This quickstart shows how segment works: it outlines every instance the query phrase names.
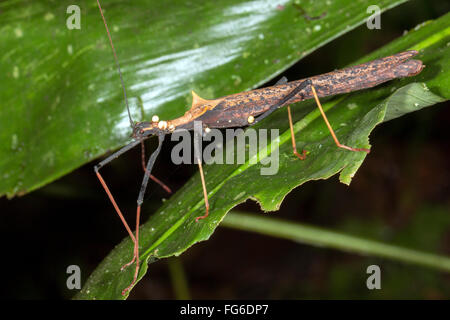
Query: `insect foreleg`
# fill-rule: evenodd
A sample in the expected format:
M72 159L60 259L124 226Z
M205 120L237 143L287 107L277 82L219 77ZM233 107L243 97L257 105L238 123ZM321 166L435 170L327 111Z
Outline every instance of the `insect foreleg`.
M122 267L123 269L134 263L136 264L135 271L131 284L126 288L122 292L122 296L133 287L136 282L139 270L140 265L139 256L139 233L140 215L141 207L152 169L158 155L159 155L165 136L164 134L158 134L159 143L157 149L152 153L148 161L145 171L144 177L141 186L137 201L136 222L136 232L134 244L134 248L133 257L131 261Z
M128 151L141 142L139 141L134 141L111 155L101 162L94 167L95 172L98 178L109 198L127 231L129 234L133 242L136 242L135 238L124 217L113 196L104 180L101 175L99 171L102 167L117 158L124 153Z

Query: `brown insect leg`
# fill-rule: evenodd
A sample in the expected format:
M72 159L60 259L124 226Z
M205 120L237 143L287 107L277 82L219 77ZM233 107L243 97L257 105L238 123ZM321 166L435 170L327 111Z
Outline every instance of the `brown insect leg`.
M201 219L208 217L209 213L209 205L207 191L205 182L204 175L200 158L198 156L197 160L198 159L199 170L201 178L202 185L204 198L205 202L206 211L205 215L197 217L195 220L197 222Z
M136 218L136 232L134 244L133 257L131 261L121 267L121 271L122 271L136 261L136 266L138 269L139 265L139 259L138 252L139 246L138 248L139 239L138 235L139 235L140 212L141 206L138 205L137 209ZM124 293L131 286L131 284L128 288L123 291Z
M135 262L136 264L133 280L129 286L122 291L122 295L124 295L133 287L136 282L140 266L139 262L139 235L140 213L142 204L150 175L149 174L145 174L143 179L137 201L136 224L136 235L134 244L133 259L127 264L122 267L122 270ZM151 171L158 155L159 155L165 136L163 133L158 136L159 143L157 148L151 155L148 161L148 163L145 169L145 172L151 173Z
M151 174L149 175L150 179L151 179L162 187L167 193L171 194L172 192L170 188L160 180ZM148 173L146 170L145 150L144 140L141 140L141 153L142 165L144 172L146 172L147 175Z
M129 286L122 291L122 295L125 295L134 285L136 283L140 265L139 262L139 232L140 216L141 206L139 205L137 206L136 221L136 240L134 243L133 259L128 263L123 266L122 266L121 270L125 269L127 267L135 262L136 262L135 268L135 272L133 278L133 279Z
M121 292L123 296L132 286L136 281L139 268L138 243L138 227L136 230L136 236L134 235L124 217L113 196L106 183L99 172L99 170L101 167L114 159L124 152L128 150L136 145L136 143L132 143L106 159L96 166L95 169L96 174L101 184L106 192L118 215L130 236L134 244L134 253L132 261L121 267L121 271L133 263L137 260L136 265L136 269L133 282L126 289ZM136 215L137 226L139 225L140 213L140 207L138 207L137 217Z
M341 144L338 139L328 120L322 107L317 94L314 86L311 83L311 89L314 96L314 98L323 118L335 142L338 147L341 148L351 151L363 151L367 153L370 153L370 149L362 148L354 148Z
M300 160L304 160L306 157L306 155L307 151L305 150L302 151L302 154L299 154L296 147L296 144L294 132L292 118L290 106L287 106L288 115L290 128L291 138L293 150L294 155L296 155Z
M99 180L107 194L117 213L122 222L130 236L133 242L136 243L136 240L122 213L115 200L107 185L102 177L98 171L99 170L96 170L96 174Z
M134 253L133 258L130 262L120 268L122 270L130 265L136 261L136 268L134 276L133 281L127 288L122 291L122 296L133 286L136 281L139 268L138 240L138 232L139 228L136 229L136 236L134 236L118 206L113 196L101 175L97 170L96 173L99 180L106 192L121 220L129 234L134 244ZM140 205L137 211L136 220L137 226L139 226L140 212Z

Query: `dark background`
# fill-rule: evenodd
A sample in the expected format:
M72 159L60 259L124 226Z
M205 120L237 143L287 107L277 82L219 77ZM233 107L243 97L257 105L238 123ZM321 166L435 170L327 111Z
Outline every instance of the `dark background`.
M337 177L324 181L309 182L289 194L275 216L433 253L450 255L449 144L450 109L448 101L378 126L371 136L372 150L349 187L339 183ZM269 237L219 227L209 241L198 243L177 259L159 261L151 265L146 278L137 285L129 298L154 299L175 298L169 265L183 267L191 297L197 299L320 298L392 298L445 299L450 297L450 275L422 267L309 246ZM28 195L10 200L0 199L0 216L3 288L0 296L21 299L64 299L72 297L74 293L66 288L66 266L73 264L80 265L84 281L103 258L126 234L94 174L94 163L90 163L53 183ZM290 80L325 72L344 66L391 41L423 21L439 17L450 9L449 1L411 1L382 14L382 30L369 30L364 26L343 36L308 56L285 73ZM139 147L116 160L102 172L113 189L122 186L123 192L115 194L125 212L134 212L135 199L142 174ZM198 169L194 166L176 166L170 163L170 142L164 146L154 172L176 191ZM367 267L370 263L382 267L382 290L370 291L365 286ZM146 202L145 215L157 208L166 194L156 187ZM237 209L258 213L260 207L249 200Z

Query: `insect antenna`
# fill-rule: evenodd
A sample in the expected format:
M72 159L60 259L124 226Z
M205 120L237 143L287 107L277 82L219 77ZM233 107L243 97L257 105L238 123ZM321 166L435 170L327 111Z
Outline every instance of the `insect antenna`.
M106 29L109 40L113 53L116 66L117 67L123 91L125 102L127 109L129 119L131 127L135 128L134 127L135 123L132 119L129 107L126 91L120 66L112 39L102 8L100 4L99 0L97 0L97 2L103 21L104 25Z

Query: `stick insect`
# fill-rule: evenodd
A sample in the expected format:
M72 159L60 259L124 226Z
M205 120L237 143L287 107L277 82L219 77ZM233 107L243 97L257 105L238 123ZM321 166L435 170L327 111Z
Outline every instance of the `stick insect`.
M327 127L337 147L354 152L364 152L369 153L370 149L351 147L340 143L322 108L319 98L370 88L393 79L413 76L421 72L424 66L421 61L410 59L419 53L413 50L403 52L355 66L295 81L289 82L284 77L273 86L226 96L211 100L207 100L200 97L192 91L193 99L191 108L182 116L171 120L160 120L158 116L153 116L151 121L133 122L129 108L126 91L120 66L107 23L100 2L96 0L107 33L120 79L128 115L132 129L133 141L97 164L94 169L97 176L134 244L133 257L130 262L121 267L121 271L135 263L135 271L131 284L121 292L124 296L136 283L140 265L139 256L139 236L140 214L149 179L154 180L170 193L169 188L151 174L154 163L160 152L165 137L178 129L194 130L194 121L201 121L206 132L211 128L221 128L244 127L256 124L281 107L287 106L288 119L290 127L293 154L301 160L305 159L306 151L298 152L296 146L290 104L309 99L314 98ZM137 200L136 219L136 228L135 233L131 230L105 181L100 173L100 169L104 166L139 144L142 146L142 158L144 174ZM205 214L196 218L196 222L208 217L209 211L209 204L201 160L199 159L198 163L205 204ZM158 136L158 146L145 165L144 140L154 136Z

